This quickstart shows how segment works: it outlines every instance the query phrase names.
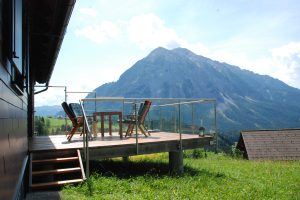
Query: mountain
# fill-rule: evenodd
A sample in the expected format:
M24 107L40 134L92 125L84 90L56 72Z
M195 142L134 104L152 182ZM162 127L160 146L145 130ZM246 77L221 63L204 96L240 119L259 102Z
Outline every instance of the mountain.
M102 85L96 89L97 96L147 97L168 98L212 98L217 100L217 113L219 129L223 132L238 131L244 129L294 128L300 126L300 90L289 86L283 82L266 75L259 75L247 70L243 70L236 66L223 63L195 54L187 49L179 48L168 50L160 47L154 50L146 57L138 61L134 65L121 75L118 81Z
M35 107L35 115L38 116L54 116L63 115L61 114L62 112L64 116L64 113L62 107L63 106L58 105L54 105L52 106L43 106Z

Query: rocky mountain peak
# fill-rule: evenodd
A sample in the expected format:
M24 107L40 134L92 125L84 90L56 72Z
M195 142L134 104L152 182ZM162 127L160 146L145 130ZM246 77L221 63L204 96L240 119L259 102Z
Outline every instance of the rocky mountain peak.
M256 74L247 70L242 70L238 67L212 60L208 58L198 55L187 49L181 48L170 50L160 47L154 50L146 57L139 61L121 75L120 79L116 82L106 84L97 88L97 96L109 96L138 97L149 98L153 97L162 98L212 98L217 100L218 118L220 129L248 129L259 128L263 129L274 128L291 128L299 126L300 122L300 106L298 102L300 101L300 90L289 86L279 80L266 76Z

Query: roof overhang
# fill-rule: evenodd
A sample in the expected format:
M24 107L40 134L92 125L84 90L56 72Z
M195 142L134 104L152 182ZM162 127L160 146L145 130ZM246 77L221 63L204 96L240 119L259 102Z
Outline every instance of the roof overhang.
M75 4L75 0L31 0L28 7L29 11L30 34L30 66L32 67L33 71L34 80L40 83L46 83L50 80L58 55L66 30L73 8Z

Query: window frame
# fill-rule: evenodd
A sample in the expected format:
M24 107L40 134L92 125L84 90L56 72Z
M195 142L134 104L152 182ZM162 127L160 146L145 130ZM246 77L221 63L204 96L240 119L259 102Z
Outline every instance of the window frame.
M23 0L13 0L11 1L11 5L10 36L10 52L11 74L11 85L14 90L20 95L23 95L24 92L25 74L27 74L26 69L24 69L23 56Z

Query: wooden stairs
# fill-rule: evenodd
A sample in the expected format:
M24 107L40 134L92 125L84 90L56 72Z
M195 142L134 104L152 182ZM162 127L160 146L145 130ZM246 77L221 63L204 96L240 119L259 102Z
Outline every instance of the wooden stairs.
M47 152L38 152L30 154L30 168L29 183L30 189L34 190L39 189L44 189L62 186L66 184L74 184L82 182L86 179L83 166L81 157L80 150L67 150Z

